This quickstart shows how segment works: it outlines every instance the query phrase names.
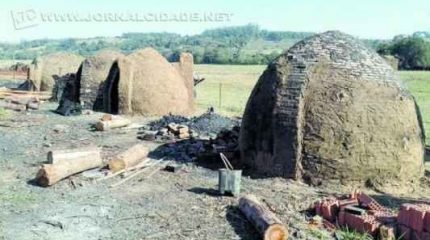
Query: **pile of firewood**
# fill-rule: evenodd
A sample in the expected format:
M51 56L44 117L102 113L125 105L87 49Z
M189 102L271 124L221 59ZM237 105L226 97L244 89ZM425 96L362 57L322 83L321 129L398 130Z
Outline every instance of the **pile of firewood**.
M16 111L36 110L39 109L41 101L51 99L51 94L47 92L35 92L27 91L13 90L6 88L0 88L0 99L4 100L0 102L0 107L3 108Z
M0 102L0 107L3 108L16 111L37 110L38 110L41 102L40 101L37 97L18 97L20 98L12 97L8 97L1 101Z

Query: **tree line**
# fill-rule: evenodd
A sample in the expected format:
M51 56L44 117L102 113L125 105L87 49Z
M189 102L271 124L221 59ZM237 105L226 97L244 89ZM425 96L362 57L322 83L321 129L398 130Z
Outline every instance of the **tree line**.
M200 34L188 36L183 36L178 34L165 32L159 33L125 33L117 37L101 37L86 39L46 39L27 41L23 41L17 44L0 43L0 59L31 59L51 53L61 51L76 53L85 56L89 56L94 54L103 49L110 49L120 51L127 54L144 47L152 47L158 50L163 56L172 61L176 60L181 52L187 51L193 53L196 63L202 63L209 64L213 63L220 64L266 64L275 57L294 43L314 34L307 32L268 31L260 29L260 26L250 24L244 26L230 27L207 30ZM253 46L258 46L258 52Z
M309 32L271 31L262 29L257 25L249 24L243 26L229 27L207 30L198 35L184 36L179 34L163 32L159 33L125 33L117 37L99 37L84 39L44 39L20 42L15 44L7 43L0 43L0 59L31 59L51 53L61 51L70 52L86 56L90 56L104 49L120 51L127 54L144 47L152 47L156 49L170 61L176 61L181 52L192 52L196 63L211 64L266 64L295 43L315 33ZM362 40L366 45L384 55L393 55L399 59L399 68L410 70L430 70L430 32L417 32L409 36L397 36L390 40L366 39Z

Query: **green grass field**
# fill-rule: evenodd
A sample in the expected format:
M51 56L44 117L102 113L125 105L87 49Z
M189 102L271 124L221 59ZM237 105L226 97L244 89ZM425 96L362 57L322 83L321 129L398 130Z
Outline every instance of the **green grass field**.
M244 110L247 100L254 85L266 67L261 65L252 65L248 66L240 65L196 65L196 72L201 76L207 79L196 87L197 96L197 106L200 111L204 111L211 106L214 106L216 110L222 114L233 116L241 116ZM415 97L421 110L423 116L427 139L427 143L430 143L430 71L425 72L405 71L400 71L401 80L407 87ZM221 88L221 102L220 99L220 86Z
M220 113L231 116L240 116L243 112L248 98L258 78L264 70L266 66L258 65L196 65L195 71L202 77L207 79L196 87L197 99L197 106L199 110L203 111L212 106ZM221 100L220 97L220 87L221 89Z

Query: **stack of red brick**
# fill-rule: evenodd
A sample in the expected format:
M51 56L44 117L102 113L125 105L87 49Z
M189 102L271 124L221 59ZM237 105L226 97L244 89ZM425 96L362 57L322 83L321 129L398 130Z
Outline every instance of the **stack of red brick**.
M403 204L400 209L397 220L398 224L399 234L402 238L400 239L409 240L430 240L430 205L424 204Z
M381 206L377 201L363 193L356 191L349 195L341 198L328 198L315 203L315 208L316 214L333 223L343 227L347 227L358 232L367 233L375 237L382 239L394 239L396 231L396 215L395 215L387 209Z

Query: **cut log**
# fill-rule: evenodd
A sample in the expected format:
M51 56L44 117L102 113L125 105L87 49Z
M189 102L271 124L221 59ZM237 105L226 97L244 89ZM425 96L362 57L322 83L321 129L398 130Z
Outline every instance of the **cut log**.
M31 102L28 102L26 106L28 110L29 109L34 110L38 110L40 105L40 102L36 102L35 101Z
M38 172L36 176L36 180L38 184L44 187L50 186L58 182L63 179L75 174L78 173L101 166L103 162L100 155L94 155L90 157L87 156L78 158L68 161L60 161L54 164L44 164Z
M37 92L27 91L9 90L0 90L0 99L15 98L27 98L36 97L40 100L48 100L50 99L52 94L47 92Z
M113 159L109 162L109 168L112 172L116 172L121 170L124 169L132 167L136 165L141 161L146 158L149 152L149 150L142 144L137 144L123 152L119 154Z
M104 114L101 118L100 120L103 121L111 121L113 119L113 115L109 114Z
M84 158L91 158L95 156L97 157L95 158L101 158L100 148L96 147L87 147L83 148L74 149L58 150L53 150L48 152L47 156L47 160L49 164L56 164L63 161L73 161L77 159Z
M132 123L131 122L131 121L125 118L121 117L114 117L116 118L112 118L112 120L104 121L100 120L96 125L96 129L100 131L105 131L111 129L123 127L127 126Z
M263 240L286 240L288 237L288 232L283 223L268 209L262 204L258 200L254 195L249 195L242 197L239 201L239 208L241 211L263 236Z
M13 103L10 103L0 102L0 108L1 108L17 111L26 111L26 105L17 104Z
M38 101L36 97L19 97L17 98L13 97L9 97L4 99L6 103L7 102L8 102L16 104L27 105L29 102Z

